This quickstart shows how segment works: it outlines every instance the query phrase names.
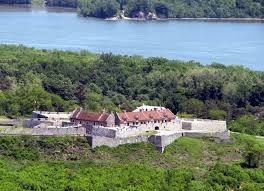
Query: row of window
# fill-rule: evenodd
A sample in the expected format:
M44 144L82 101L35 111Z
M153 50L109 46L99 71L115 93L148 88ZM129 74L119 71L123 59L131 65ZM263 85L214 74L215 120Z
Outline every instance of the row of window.
M133 125L143 124L147 124L152 123L154 122L147 121L149 122L139 122L127 123L127 126L134 124ZM154 123L161 123L171 122L171 120L158 120L156 121L155 119Z

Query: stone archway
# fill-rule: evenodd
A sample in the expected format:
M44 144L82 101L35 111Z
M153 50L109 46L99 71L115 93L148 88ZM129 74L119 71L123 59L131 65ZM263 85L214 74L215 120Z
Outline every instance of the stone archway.
M159 130L159 127L157 126L156 125L155 130Z

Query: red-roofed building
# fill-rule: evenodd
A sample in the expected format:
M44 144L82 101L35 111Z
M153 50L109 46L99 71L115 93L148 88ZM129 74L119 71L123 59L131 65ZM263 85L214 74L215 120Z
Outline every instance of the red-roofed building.
M113 113L109 114L109 113L102 112L104 113L91 112L85 111L80 108L81 109L76 109L73 113L70 118L71 122L77 123L81 124L85 126L98 126L111 127L115 126L115 117Z
M86 127L88 132L94 132L98 130L99 134L102 134L102 131L106 131L107 128L111 129L116 128L117 133L120 137L124 137L132 135L144 133L149 131L165 129L170 130L178 128L179 124L175 119L175 115L168 109L165 108L160 110L156 109L149 111L143 111L143 110L135 112L121 112L113 114L105 113L106 112L101 113L91 112L85 111L81 109L76 109L70 118L72 123L79 124ZM99 127L103 127L104 130L101 131Z
M158 130L162 128L165 128L172 125L169 123L173 122L174 124L175 115L168 109L165 109L161 110L144 111L134 112L126 112L116 113L116 117L115 121L116 125L121 127L124 126L141 126L148 127L148 130L152 130L151 127L153 127L153 130Z

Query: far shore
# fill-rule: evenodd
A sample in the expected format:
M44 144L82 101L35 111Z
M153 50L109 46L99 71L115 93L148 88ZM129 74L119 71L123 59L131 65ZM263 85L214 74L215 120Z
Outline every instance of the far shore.
M180 21L206 21L211 22L209 21L218 22L264 22L264 18L250 18L252 17L244 18L208 18L204 17L198 18L160 18L152 19L138 18L124 17L122 18L113 17L109 18L106 18L103 20L116 21L128 20L133 21L174 21L172 20ZM12 5L6 4L0 4L0 12L3 11L17 11L18 9L31 10L44 10L54 12L77 12L76 8L59 7L45 6L36 6L29 4L16 4Z
M264 22L264 18L168 18L168 20L187 20L185 21L194 20L209 21L236 21L251 22Z

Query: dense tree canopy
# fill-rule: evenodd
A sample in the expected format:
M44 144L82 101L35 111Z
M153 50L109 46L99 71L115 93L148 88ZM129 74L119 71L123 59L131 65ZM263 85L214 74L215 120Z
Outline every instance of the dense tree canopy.
M240 117L236 120L231 122L229 126L232 131L244 133L254 135L259 135L264 136L264 120L258 117L251 115L245 115Z
M199 0L124 0L120 1L116 0L111 0L111 6L117 8L117 6L112 6L119 2L119 7L124 10L126 15L130 17L136 17L140 11L146 15L150 12L155 13L158 17L167 18L167 17L174 18L196 18L200 17L215 18L226 18L235 17L239 18L248 17L264 17L264 4L263 0ZM83 9L93 9L94 4L90 4L91 0L80 0L82 6L80 6L81 14ZM104 7L105 1L94 0L96 7ZM110 9L109 13L110 17L114 12ZM92 14L88 16L94 16L98 17L98 15Z
M170 191L225 191L229 190L240 191L262 191L264 187L263 183L264 179L263 162L259 160L264 151L261 143L249 142L243 147L245 140L242 135L236 135L231 144L218 143L205 139L198 139L185 137L178 139L165 149L165 153L160 153L154 146L149 143L143 143L123 145L116 148L101 147L91 150L85 137L40 137L6 136L0 137L0 190L54 190L58 191L115 190L151 191L155 190ZM243 168L239 163L245 160L250 162L254 168ZM245 155L244 159L241 152Z
M77 0L46 0L45 2L47 6L51 6L66 7L77 8Z
M117 14L119 7L119 5L116 0L79 0L80 13L85 16L91 16L103 18L111 17Z
M203 66L199 63L168 60L163 58L144 58L136 56L124 56L108 54L96 55L83 51L79 52L38 50L21 46L13 46L1 45L0 50L0 115L28 115L33 109L59 111L72 109L78 105L90 110L101 111L105 108L112 111L130 110L141 104L161 105L169 108L175 113L182 113L191 114L195 117L218 119L233 119L246 114L262 116L264 103L263 96L264 72L256 72L237 66L226 66L219 64L214 64L207 66Z

